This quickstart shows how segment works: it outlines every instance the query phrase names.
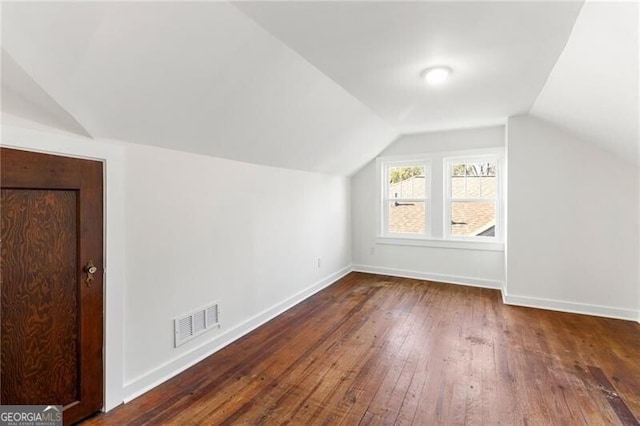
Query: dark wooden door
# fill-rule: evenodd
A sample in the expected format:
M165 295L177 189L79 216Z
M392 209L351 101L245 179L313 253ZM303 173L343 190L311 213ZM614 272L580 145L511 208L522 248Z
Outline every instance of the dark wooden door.
M1 327L0 404L64 405L64 423L72 423L101 409L103 405L103 182L102 163L4 148L0 150L1 221L0 266L0 319ZM84 269L89 260L98 268L90 283L85 282L88 276Z

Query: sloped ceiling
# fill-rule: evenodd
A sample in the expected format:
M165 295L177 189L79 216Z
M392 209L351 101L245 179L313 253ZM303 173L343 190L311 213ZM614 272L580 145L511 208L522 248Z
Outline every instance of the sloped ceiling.
M41 89L40 99L48 98L63 110L66 126L75 121L79 129L94 136L160 146L255 163L348 176L378 154L400 133L486 125L504 122L507 116L529 112L540 93L532 112L548 120L562 123L576 132L588 121L588 140L601 140L607 129L624 127L608 113L580 112L578 121L571 112L597 104L604 92L594 91L591 97L580 97L581 89L569 89L576 75L586 75L579 61L562 72L561 61L553 68L566 43L568 54L574 38L586 38L585 44L596 43L592 35L580 36L579 25L567 42L583 3L576 2L443 2L146 2L3 2L2 7L2 46L20 69ZM426 88L418 76L423 68L443 62L454 68L453 78L445 87ZM624 71L623 78L611 77L616 87L623 87L629 79ZM627 109L627 101L612 109ZM585 85L599 84L585 77ZM613 90L616 96L627 88ZM602 142L610 148L616 142Z
M1 54L1 107L3 112L22 117L27 116L39 123L83 136L90 137L87 131L63 108L52 98L20 67L3 48Z
M531 114L565 128L584 140L592 142L640 166L638 123L639 116L638 97L639 93L638 82L639 76L638 59L639 55L638 4L634 2L586 2L583 7L565 48L549 76L548 80L531 110Z
M383 149L397 135L388 125L360 102L228 3L94 3L65 2L61 3L2 3L2 46L34 80L93 136L179 149L248 162L347 176Z
M259 2L241 2L233 3L268 31L292 48L403 133L430 130L493 124L504 121L507 116L528 112L564 46L581 6L581 2L441 2ZM454 69L451 79L444 87L428 88L420 78L421 70L442 63Z

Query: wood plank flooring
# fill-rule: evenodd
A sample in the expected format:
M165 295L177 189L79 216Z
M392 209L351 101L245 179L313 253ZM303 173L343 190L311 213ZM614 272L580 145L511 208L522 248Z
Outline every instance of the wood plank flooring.
M385 424L410 425L462 424L493 425L635 425L640 417L640 323L502 305L499 291L390 277L353 273L169 381L129 403L85 421L86 425L162 424L189 425L325 424L330 425Z

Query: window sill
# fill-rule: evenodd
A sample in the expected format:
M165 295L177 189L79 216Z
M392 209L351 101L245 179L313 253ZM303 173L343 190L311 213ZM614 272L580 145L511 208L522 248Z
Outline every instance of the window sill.
M455 240L430 239L406 237L376 237L376 244L388 245L411 246L429 247L451 249L475 250L488 251L493 251L504 252L504 243L500 242L471 241Z

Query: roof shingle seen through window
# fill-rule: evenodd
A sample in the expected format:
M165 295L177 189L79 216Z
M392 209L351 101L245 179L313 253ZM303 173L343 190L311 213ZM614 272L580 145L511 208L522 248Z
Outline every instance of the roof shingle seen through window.
M453 201L451 204L451 235L458 236L476 236L482 233L491 227L495 226L495 202L491 201L471 202L459 202Z
M425 202L417 202L407 203L391 201L389 203L389 232L394 233L399 233L420 234L424 233L425 227Z
M389 185L389 218L388 229L390 233L423 234L425 229L425 202L403 202L402 199L417 199L424 198L426 191L426 180L424 176L415 176L397 183ZM451 205L451 223L450 234L456 236L477 236L495 226L495 201L458 201L452 200ZM452 198L486 198L493 199L496 195L496 177L467 176L465 177L452 177L451 188Z

